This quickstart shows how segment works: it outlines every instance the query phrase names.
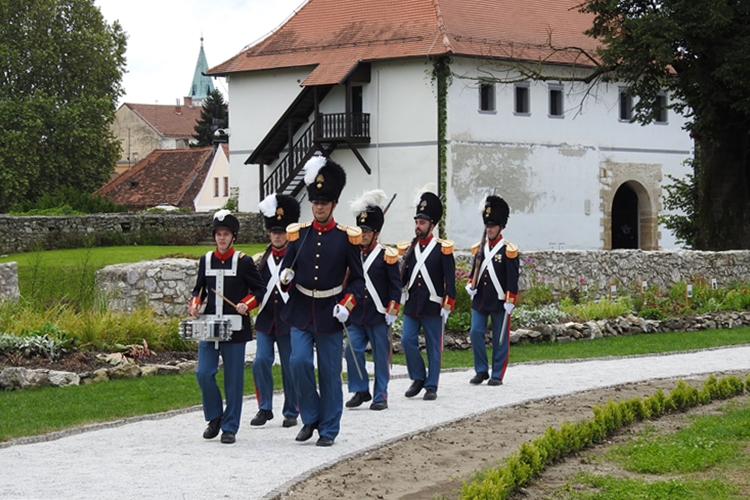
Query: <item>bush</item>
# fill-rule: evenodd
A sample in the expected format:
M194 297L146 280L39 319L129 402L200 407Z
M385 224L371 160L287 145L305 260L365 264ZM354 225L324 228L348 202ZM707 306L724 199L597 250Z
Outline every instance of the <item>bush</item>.
M34 200L26 200L18 202L11 208L10 213L14 215L72 215L98 213L107 213L128 212L127 207L116 204L112 199L97 196L85 191L81 191L71 185L60 188L52 194L46 194Z

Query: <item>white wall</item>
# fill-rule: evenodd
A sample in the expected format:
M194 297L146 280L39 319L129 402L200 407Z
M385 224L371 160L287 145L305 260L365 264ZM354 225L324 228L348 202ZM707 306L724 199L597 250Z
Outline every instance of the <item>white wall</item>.
M213 161L203 185L200 191L194 201L195 211L200 212L212 212L217 210L224 206L228 200L229 196L225 196L224 189L224 178L230 176L230 171L229 162L222 147L218 147ZM219 181L219 196L215 198L214 183L217 177Z

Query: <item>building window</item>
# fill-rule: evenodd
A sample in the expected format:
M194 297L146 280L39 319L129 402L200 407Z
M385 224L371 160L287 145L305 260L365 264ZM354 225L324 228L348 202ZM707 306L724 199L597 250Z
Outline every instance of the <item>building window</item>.
M492 112L496 111L495 96L495 86L493 82L480 82L479 89L480 106L479 111Z
M214 196L215 198L219 197L219 179L218 177L214 177Z
M223 197L228 197L229 195L229 181L227 176L223 177Z
M667 106L668 106L667 97L665 94L659 94L656 96L655 109L655 121L658 123L667 123L668 119Z
M517 84L514 89L515 97L515 106L514 110L516 114L521 114L526 115L530 114L530 92L528 84Z
M564 100L563 85L549 85L549 116L554 117L563 117L564 113Z
M619 93L619 119L623 121L630 121L633 116L633 101L632 97L629 93L629 89L625 88L620 88Z

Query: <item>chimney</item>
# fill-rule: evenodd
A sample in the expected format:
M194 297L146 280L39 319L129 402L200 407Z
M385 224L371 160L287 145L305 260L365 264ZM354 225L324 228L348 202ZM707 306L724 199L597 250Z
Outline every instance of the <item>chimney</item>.
M181 107L180 100L178 97L176 100L175 114L181 114Z
M192 97L186 97L185 96L184 101L185 106L190 107L192 107L193 103Z

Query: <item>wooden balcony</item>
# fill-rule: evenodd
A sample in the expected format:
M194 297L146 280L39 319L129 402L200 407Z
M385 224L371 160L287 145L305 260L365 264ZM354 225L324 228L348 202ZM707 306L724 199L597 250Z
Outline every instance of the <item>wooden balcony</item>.
M338 143L342 142L354 144L370 143L370 117L369 113L336 113L332 114L319 114L315 124L315 142Z

